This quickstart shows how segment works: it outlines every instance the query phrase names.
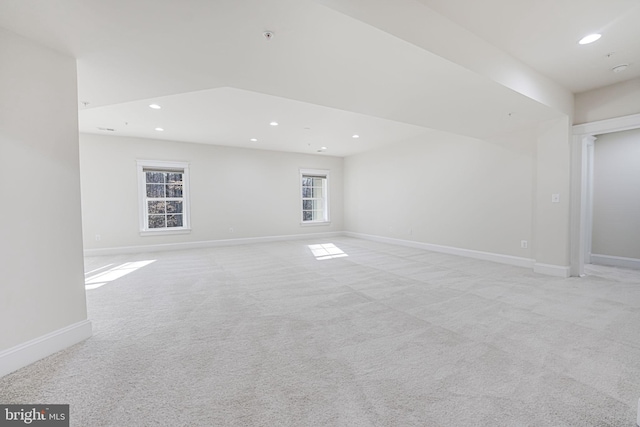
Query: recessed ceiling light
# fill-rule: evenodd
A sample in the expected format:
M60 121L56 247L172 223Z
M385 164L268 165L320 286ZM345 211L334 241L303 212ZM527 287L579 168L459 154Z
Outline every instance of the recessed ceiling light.
M601 34L594 33L596 34L591 34L584 37L578 42L579 44L583 45L595 42L596 41L601 38Z
M250 141L252 142L256 142L259 141L255 138L251 138Z
M321 150L327 150L327 147L323 147L325 146L321 147Z
M278 126L278 123L274 121L273 121L269 123L271 124L269 125L274 126Z
M155 129L155 130L160 132L164 131L164 129L159 127L158 127L156 128Z
M355 134L351 137L355 139L356 139L360 137L358 134Z
M153 109L161 109L161 106L157 104L150 104L149 107Z

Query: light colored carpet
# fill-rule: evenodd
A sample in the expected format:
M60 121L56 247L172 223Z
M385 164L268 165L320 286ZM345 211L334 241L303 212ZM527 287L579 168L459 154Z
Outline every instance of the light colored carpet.
M91 339L0 379L0 403L70 403L72 426L492 426L635 426L637 401L640 396L640 272L594 266L586 278L559 279L535 274L526 269L349 238L326 240L293 241L176 252L88 258L85 265L90 277L128 262L151 260L156 261L88 292L89 315L96 333ZM332 243L348 256L317 260L308 245Z

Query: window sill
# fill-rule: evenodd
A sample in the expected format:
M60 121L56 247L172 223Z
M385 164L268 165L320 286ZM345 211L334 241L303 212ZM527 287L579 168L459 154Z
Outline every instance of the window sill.
M308 222L301 222L300 225L305 227L308 226L327 226L331 225L331 222L329 221L310 221Z
M190 234L191 230L190 228L182 228L178 229L170 229L148 230L144 230L140 231L140 236L154 236L167 235L171 235Z

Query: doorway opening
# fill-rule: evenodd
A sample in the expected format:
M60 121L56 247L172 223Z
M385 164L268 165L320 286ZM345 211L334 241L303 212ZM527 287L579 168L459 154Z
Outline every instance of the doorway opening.
M640 128L640 114L588 123L573 126L571 189L571 276L583 276L585 272L585 265L591 262L592 243L593 205L593 183L594 145L597 135L601 135Z

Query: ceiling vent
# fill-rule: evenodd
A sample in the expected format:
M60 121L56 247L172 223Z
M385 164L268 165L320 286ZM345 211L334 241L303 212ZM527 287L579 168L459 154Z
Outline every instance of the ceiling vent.
M614 73L620 73L624 71L628 68L629 64L621 64L616 66L611 69Z

